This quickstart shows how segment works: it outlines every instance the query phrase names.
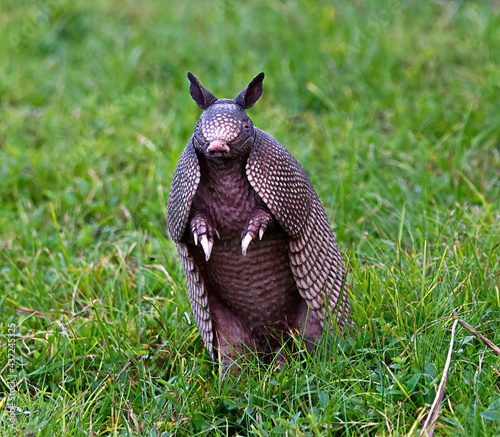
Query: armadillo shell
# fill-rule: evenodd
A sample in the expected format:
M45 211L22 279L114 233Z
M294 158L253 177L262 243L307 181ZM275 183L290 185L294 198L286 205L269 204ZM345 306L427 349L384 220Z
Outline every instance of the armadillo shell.
M291 269L301 296L308 302L313 314L323 322L327 307L336 311L342 293L342 310L336 318L337 324L342 328L350 309L345 283L345 271L335 239L324 210L304 169L284 147L266 132L256 129L256 139L246 166L248 180L279 223L290 236L290 261Z
M179 254L186 278L189 299L194 317L204 343L212 359L214 359L213 348L213 331L212 320L210 316L208 301L208 293L203 280L201 276L197 265L190 253L186 244L182 243L177 243L176 247Z
M289 235L296 236L306 221L315 192L305 171L285 147L264 131L256 128L256 138L246 165L247 178L252 186L263 200L266 205L282 227Z
M169 194L167 208L167 223L168 229L172 238L176 243L180 242L184 234L193 198L199 185L201 173L199 164L193 144L193 139L191 138L181 155L175 170Z

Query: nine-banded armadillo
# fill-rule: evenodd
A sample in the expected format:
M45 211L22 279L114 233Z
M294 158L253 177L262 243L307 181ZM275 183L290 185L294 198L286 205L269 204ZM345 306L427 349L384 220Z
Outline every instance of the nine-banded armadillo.
M321 335L325 318L330 314L341 329L349 316L350 306L344 281L345 271L336 242L323 208L305 170L282 145L267 133L255 127L244 111L253 106L262 94L264 73L259 73L234 100L225 99L219 100L209 91L203 87L194 75L188 73L191 96L204 111L196 124L194 132L180 158L174 174L167 205L167 223L184 268L191 307L203 340L212 359L218 353L224 369L246 351L279 353L283 344L291 333L302 333L310 350Z

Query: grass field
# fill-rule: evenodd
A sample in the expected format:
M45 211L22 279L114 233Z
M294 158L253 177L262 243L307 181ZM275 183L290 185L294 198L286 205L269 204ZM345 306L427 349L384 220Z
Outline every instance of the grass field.
M5 436L160 436L177 435L418 436L435 397L449 348L454 317L461 319L500 346L500 3L483 1L348 1L276 0L195 2L27 0L2 0L0 7L0 366L0 435ZM201 112L188 94L188 69L219 97L234 97L260 70L266 73L263 98L248 112L256 124L282 142L306 168L326 209L349 271L354 324L342 339L327 335L315 355L293 354L281 373L255 361L248 370L223 382L203 346L190 311L183 273L173 244L166 234L165 209L173 170ZM500 436L500 356L458 324L453 345L445 395L434 436Z

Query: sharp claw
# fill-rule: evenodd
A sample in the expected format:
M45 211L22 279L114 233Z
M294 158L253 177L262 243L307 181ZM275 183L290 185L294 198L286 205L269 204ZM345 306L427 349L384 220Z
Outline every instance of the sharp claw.
M215 229L215 232L218 239L220 239L220 235L217 229Z
M200 238L200 242L204 251L206 259L206 261L208 261L210 257L213 245L213 242L208 240L206 234L203 234Z
M194 233L193 231L194 244L197 245L198 245L198 235L196 231Z
M264 234L265 230L262 226L259 230L259 238L261 241Z
M249 246L250 243L253 239L252 235L249 233L247 233L243 239L242 242L242 253L245 257Z
M208 240L208 254L206 254L206 261L208 261L210 257L212 251L213 245L214 243L212 241Z

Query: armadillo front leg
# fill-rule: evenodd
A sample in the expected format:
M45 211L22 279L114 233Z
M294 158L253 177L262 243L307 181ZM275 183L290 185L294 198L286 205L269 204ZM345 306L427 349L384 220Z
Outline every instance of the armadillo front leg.
M206 261L208 261L210 257L214 241L215 234L220 239L219 235L210 218L206 213L202 211L197 211L192 217L190 221L190 227L194 242L197 246L199 241L201 245L205 254Z
M257 234L259 235L259 239L262 240L264 233L268 226L272 223L274 219L272 215L266 207L260 206L255 207L247 221L244 229L241 236L242 240L242 254L246 257L247 250L251 242L256 238Z

